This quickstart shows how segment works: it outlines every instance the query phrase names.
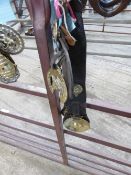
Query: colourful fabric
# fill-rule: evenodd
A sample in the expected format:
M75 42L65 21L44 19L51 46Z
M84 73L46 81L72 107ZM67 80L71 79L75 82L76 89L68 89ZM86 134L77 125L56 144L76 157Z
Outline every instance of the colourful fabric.
M59 2L58 0L54 0L54 6L56 14L57 17L60 18L62 17L62 15L60 11Z
M72 9L69 3L67 1L67 10L68 10L65 14L65 15L64 17L63 7L62 9L60 2L59 4L59 0L50 0L51 8L51 21L50 19L51 25L52 25L54 21L56 21L57 20L59 28L63 23L66 23L69 31L70 32L75 29L76 25L75 27L76 18ZM65 17L65 19L63 18Z

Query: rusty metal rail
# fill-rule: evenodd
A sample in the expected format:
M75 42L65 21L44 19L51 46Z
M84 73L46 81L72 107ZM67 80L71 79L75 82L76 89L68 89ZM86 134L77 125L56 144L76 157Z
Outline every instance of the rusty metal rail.
M49 68L49 64L50 54L48 48L48 39L47 39L49 23L50 15L49 0L26 0L27 5L29 9L31 17L33 20L33 25L35 32L36 41L40 59L43 75L45 81L46 89L37 87L30 85L16 83L12 85L6 85L1 83L0 87L3 88L23 93L41 97L42 98L48 98L54 123L54 126L48 124L35 121L27 118L29 116L21 116L4 110L0 110L0 114L3 116L40 127L44 128L49 129L56 133L57 140L43 136L40 134L20 129L16 127L0 122L0 135L2 141L36 154L55 161L75 168L92 175L97 175L96 171L105 173L111 175L115 175L115 172L120 173L127 175L131 175L131 169L130 172L125 170L125 171L110 165L106 163L100 163L94 158L99 158L102 160L106 160L115 164L131 168L131 167L131 163L121 160L114 159L114 158L103 155L100 152L99 154L92 151L86 150L66 143L65 139L65 135L70 135L74 137L80 138L84 140L118 150L123 152L131 153L131 148L126 147L95 138L65 130L63 128L61 117L57 105L57 97L50 92L47 82L46 76ZM116 115L116 117L122 116L131 119L131 109L126 109L122 107L117 107L113 105L107 103L103 103L99 101L96 101L91 103L85 104L85 107L90 109L112 114ZM73 152L68 150L68 148L85 154L86 155L90 155L94 157L93 161L87 156L86 158L80 154L78 155ZM90 172L90 168L95 170L95 173ZM42 140L38 143L37 139ZM22 137L20 133L25 134ZM96 167L98 164L101 168ZM48 144L43 143L48 141ZM104 169L105 167L108 171ZM34 138L36 139L34 142Z

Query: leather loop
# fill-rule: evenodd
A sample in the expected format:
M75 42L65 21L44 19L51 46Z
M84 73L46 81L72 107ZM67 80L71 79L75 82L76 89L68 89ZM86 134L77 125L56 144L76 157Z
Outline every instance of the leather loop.
M89 2L94 10L101 15L105 17L111 17L116 15L123 11L127 6L129 4L130 0L120 0L120 2L112 6L112 10L111 8L105 8L103 4L102 6L102 0L89 0ZM116 2L118 2L117 0ZM103 2L104 4L104 1Z

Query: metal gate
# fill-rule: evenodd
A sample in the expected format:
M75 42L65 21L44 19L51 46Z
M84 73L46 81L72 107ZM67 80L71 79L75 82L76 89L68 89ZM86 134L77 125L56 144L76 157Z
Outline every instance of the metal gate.
M131 148L126 147L102 140L97 138L91 137L87 135L76 133L63 129L62 120L56 105L57 98L53 95L51 93L48 86L46 77L49 66L49 59L50 55L48 47L47 36L47 32L49 23L50 15L49 4L48 0L27 0L27 5L29 9L31 17L36 20L33 20L33 26L35 30L35 34L38 51L45 83L46 89L37 89L29 85L24 86L24 85L19 83L8 85L0 83L0 87L19 92L36 96L43 98L48 98L52 115L54 126L50 125L44 123L29 119L23 116L17 115L14 113L9 113L8 111L0 110L0 114L5 116L8 118L12 118L19 121L23 121L28 124L30 124L49 129L53 132L56 132L57 139L54 139L31 132L20 129L14 126L14 127L7 124L0 122L0 126L4 126L4 129L0 129L0 136L13 140L13 143L6 141L5 142L26 150L33 153L77 169L82 171L93 175L102 174L102 173L115 175L116 173L121 174L131 175L131 163L121 160L116 159L111 156L104 156L101 152L97 153L94 151L92 151L66 143L65 139L65 135L69 135L73 137L79 138L86 141L95 143L104 147L106 147L123 152L131 153ZM121 116L122 117L131 118L131 109L127 109L99 101L95 101L90 103L85 104L85 107L90 109L107 113L113 114L117 117ZM10 132L9 133L9 129L13 130L17 133L21 133L25 134L29 136L29 138L22 137ZM35 138L38 138L42 140L42 144L38 142L36 144ZM92 39L87 42L106 42L104 41L98 41ZM105 163L101 163L96 159L105 160ZM105 22L104 20L103 26L103 30L98 32L104 32ZM43 144L46 140L48 142L48 146ZM59 150L57 147L52 147L53 144L59 146ZM20 19L20 22L23 22L27 20ZM85 24L88 20L84 18ZM96 22L89 19L91 23ZM94 55L91 52L87 54ZM111 22L110 18L107 22ZM34 139L30 139L31 135ZM107 41L111 43L113 41ZM129 43L123 43L126 44L131 44ZM119 55L113 55L116 56L121 56ZM46 91L47 90L47 93L43 93ZM98 168L97 165L100 167L102 168ZM120 168L122 165L123 169ZM86 10L91 10L90 8Z

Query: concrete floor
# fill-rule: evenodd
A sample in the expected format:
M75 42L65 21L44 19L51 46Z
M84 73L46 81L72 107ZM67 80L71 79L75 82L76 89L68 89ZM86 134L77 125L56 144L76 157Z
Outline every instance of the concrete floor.
M65 166L46 159L41 157L19 149L15 147L2 143L0 143L0 175L21 175L25 174L30 175L69 175L86 175L86 173L81 172Z
M87 34L87 79L86 83L87 87L87 101L99 100L121 106L131 108L131 51L131 45L95 43L88 42L88 40L92 39L110 41L130 41L130 35L126 34L100 33L98 32L89 31L85 33ZM79 172L67 168L42 158L33 155L12 147L1 144L0 145L4 151L0 152L0 156L5 158L5 162L3 159L0 170L8 166L8 173L6 170L6 175L10 175L11 170L18 166L19 170L12 172L16 175L21 172L24 174L28 169L29 174L33 172L36 174L34 169L40 173L51 174L79 174ZM129 147L130 149L131 141L131 120L129 119L87 109L87 112L91 122L91 131L83 133L86 135L114 143ZM27 118L53 125L48 100L41 98L23 94L17 92L1 89L0 90L0 108L11 112L15 112L19 115L23 115ZM29 50L25 49L22 53L13 57L17 64L21 73L21 77L17 80L21 83L30 84L34 86L42 88L44 87L44 83L37 50ZM113 149L66 135L65 134L66 143L71 144L75 146L84 148L86 150L92 151L96 153L101 153L104 155L127 162L131 164L131 156L130 154ZM3 116L1 116L0 121L2 123L17 127L24 130L33 132L56 140L56 136L55 132L32 125ZM88 163L87 169L92 173L96 173L99 175L106 175L110 174L117 175L125 175L112 170L110 170L111 174L108 168L103 168L90 162L89 160L94 160L93 156L83 154L88 161L79 160L83 163ZM126 32L131 33L131 28L125 28L131 25L119 24L122 27L116 28L112 26L116 24L111 24L105 27L105 32L109 31ZM108 161L102 160L95 157L95 161L118 168L127 171L131 174L131 169L124 166L119 166ZM0 131L0 140L12 144L19 146L19 141L15 142L8 138L8 133L3 133ZM84 29L93 30L97 30L101 31L103 27L93 23L92 25L86 24ZM36 47L35 39L25 39L25 45L28 47ZM13 132L11 128L7 131L17 136L28 138L28 136L19 132ZM128 19L130 15L124 14L111 19L117 20L118 19ZM99 16L85 13L84 15L92 19L99 19ZM35 139L36 142L43 144L43 140L39 139ZM59 151L58 145L55 144L50 146L57 148ZM0 130L1 130L5 130L5 126L0 126ZM80 151L75 151L75 154L81 155ZM15 154L11 154L12 150L17 150ZM49 172L46 173L47 168L42 168L46 166L49 168ZM67 149L68 152L74 152L70 149ZM26 148L25 143L21 147ZM11 164L14 159L14 166ZM58 168L58 173L54 170ZM95 56L91 54L95 52ZM34 139L33 135L30 139ZM29 145L27 149L31 149ZM34 144L38 147L37 143ZM48 145L48 142L44 144ZM84 174L81 171L80 174ZM37 163L40 162L40 165Z

